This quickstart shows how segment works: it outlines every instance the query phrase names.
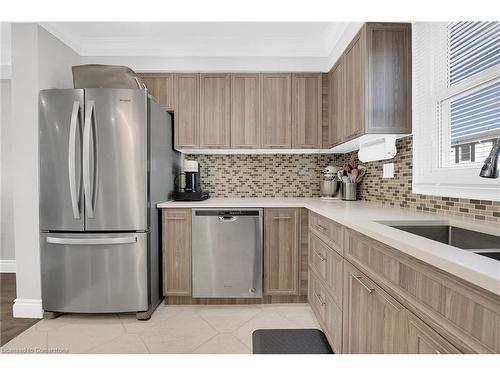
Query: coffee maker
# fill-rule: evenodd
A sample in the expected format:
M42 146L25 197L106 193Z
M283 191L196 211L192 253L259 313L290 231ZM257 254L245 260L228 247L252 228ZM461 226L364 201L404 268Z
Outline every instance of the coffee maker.
M184 160L182 172L174 180L176 189L174 193L174 200L179 201L201 201L209 198L208 192L202 191L201 187L199 163L196 161Z

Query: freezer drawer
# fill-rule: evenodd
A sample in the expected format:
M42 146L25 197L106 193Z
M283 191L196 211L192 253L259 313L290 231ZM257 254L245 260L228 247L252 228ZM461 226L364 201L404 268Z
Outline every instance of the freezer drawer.
M258 298L262 297L262 250L263 246L262 229L262 209L203 209L193 210L192 225L192 261L193 297L211 297Z
M147 233L80 234L41 233L42 298L44 311L90 313L133 312L148 310L147 267Z

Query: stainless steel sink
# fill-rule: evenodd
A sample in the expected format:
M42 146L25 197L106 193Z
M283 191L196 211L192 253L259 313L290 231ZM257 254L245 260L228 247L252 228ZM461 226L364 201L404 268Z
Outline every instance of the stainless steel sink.
M436 241L476 253L476 254L491 258L500 261L500 236L497 236L475 231L444 224L420 223L386 223L382 223L396 229L411 233L417 235Z

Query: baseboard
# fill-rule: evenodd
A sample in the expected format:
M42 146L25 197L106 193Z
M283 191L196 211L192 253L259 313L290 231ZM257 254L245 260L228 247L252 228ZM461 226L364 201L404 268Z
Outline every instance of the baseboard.
M42 319L43 315L42 301L35 299L18 299L20 298L14 300L13 311L13 316L16 318L35 318Z
M0 260L0 273L16 273L16 261L14 260Z

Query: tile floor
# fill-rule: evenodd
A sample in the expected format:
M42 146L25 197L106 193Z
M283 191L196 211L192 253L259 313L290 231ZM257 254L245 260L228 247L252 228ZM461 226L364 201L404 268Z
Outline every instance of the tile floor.
M252 345L252 332L257 329L268 328L320 328L308 304L270 304L268 305L212 305L188 306L160 305L149 321L137 321L134 315L117 314L97 315L64 315L52 320L42 320L3 346L0 352L7 353L19 352L106 353L112 354L127 353L155 353L236 354L250 354Z

